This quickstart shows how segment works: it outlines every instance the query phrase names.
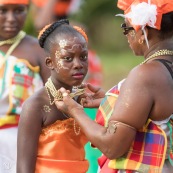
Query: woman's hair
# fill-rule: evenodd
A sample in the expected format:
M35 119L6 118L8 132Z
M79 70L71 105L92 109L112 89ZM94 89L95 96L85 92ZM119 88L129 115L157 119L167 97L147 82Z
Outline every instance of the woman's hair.
M56 39L57 35L66 34L76 35L79 34L83 36L87 42L88 40L87 36L83 29L82 29L79 27L75 27L73 28L70 24L69 26L69 21L66 19L62 19L50 24L45 26L40 32L38 37L40 46L45 49L46 52L50 52L50 43L52 44L56 43Z
M160 38L163 39L169 38L173 36L173 12L168 12L170 13L163 14L162 19L160 33Z

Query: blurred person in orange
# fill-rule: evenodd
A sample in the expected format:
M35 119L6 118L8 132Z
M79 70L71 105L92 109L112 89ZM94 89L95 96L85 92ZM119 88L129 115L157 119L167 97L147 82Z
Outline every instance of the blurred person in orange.
M60 19L64 19L68 17L71 14L76 12L79 8L82 0L31 0L32 5L33 7L32 14L34 22L35 29L38 31L42 29L45 25Z

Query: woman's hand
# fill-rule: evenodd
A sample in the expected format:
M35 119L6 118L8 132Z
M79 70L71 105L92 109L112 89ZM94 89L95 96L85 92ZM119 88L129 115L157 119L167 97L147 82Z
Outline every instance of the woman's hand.
M85 84L86 89L87 87L88 92L84 94L79 97L80 101L80 103L83 107L92 108L98 108L100 104L102 99L103 99L105 95L105 91L99 87L88 83L89 84Z

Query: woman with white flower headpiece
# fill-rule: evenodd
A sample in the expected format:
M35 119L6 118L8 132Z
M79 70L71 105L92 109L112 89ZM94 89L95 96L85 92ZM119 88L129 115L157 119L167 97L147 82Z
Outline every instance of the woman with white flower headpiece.
M68 92L63 88L60 89L63 95L63 101L56 101L57 108L76 119L91 143L102 151L103 155L99 159L100 173L173 173L173 95L173 1L167 0L118 0L118 7L124 11L124 15L116 15L124 17L124 22L121 26L131 48L135 55L140 56L144 56L145 60L131 71L125 80L113 87L105 94L104 91L89 84L86 85L93 93L83 95L81 103L84 107L99 107L96 119L98 123L90 120L84 112L83 107L68 97ZM102 100L100 105L100 100Z

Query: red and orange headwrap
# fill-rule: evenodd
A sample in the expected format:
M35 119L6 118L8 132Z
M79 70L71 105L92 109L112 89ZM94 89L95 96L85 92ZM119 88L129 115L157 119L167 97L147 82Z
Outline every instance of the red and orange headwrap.
M137 30L146 26L149 26L156 29L160 30L161 25L162 15L170 12L173 11L173 0L118 0L117 7L124 11L124 15L116 15L119 16L126 17L135 30Z
M29 0L0 0L0 4L23 4L28 5L29 4Z
M67 14L70 6L70 4L72 0L68 0L70 1L57 1L56 6L55 4L54 10L55 14L59 16L62 16ZM38 7L41 8L49 1L47 0L32 0L32 3Z

